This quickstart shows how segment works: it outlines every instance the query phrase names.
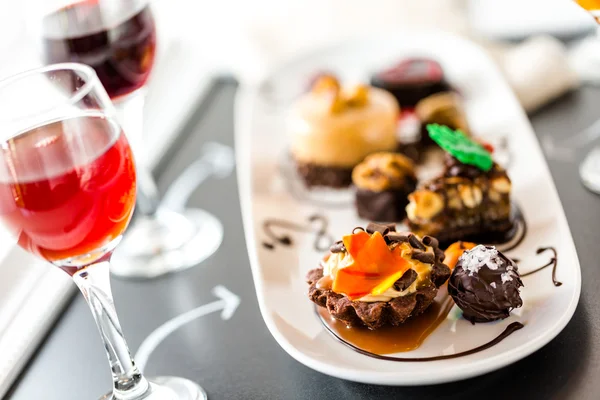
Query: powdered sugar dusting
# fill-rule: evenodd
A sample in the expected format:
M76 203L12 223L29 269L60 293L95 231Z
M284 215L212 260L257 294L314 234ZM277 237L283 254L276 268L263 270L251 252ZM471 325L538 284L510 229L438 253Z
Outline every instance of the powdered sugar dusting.
M460 259L463 270L468 271L469 276L471 276L475 273L477 273L482 266L487 265L488 268L495 270L499 268L502 263L502 260L498 254L498 250L494 247L488 248L482 245L478 245L469 251L465 251ZM512 270L512 266L508 267Z
M507 283L505 282L511 281L513 280L511 275L511 271L507 271L507 272L501 274L501 277L502 283Z

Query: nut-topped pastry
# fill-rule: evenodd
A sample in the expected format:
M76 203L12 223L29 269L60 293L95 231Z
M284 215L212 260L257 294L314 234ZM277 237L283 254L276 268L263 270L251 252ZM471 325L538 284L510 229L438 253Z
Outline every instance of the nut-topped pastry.
M381 152L370 155L361 163L354 168L352 176L353 182L357 189L356 194L356 205L359 216L370 221L389 222L400 222L405 218L406 214L405 208L408 203L408 195L415 189L417 181L413 162L401 154L385 152Z
M325 75L317 79L310 92L305 94L293 104L288 117L288 129L291 136L291 153L296 163L298 172L308 187L319 186L326 186L338 188L349 186L351 182L352 169L369 154L380 151L393 151L397 145L395 133L399 108L393 96L383 90L363 85L351 87L342 87L337 79L330 75Z
M454 92L440 92L427 97L418 102L415 108L415 112L421 123L421 139L422 143L428 145L434 143L429 136L427 131L426 126L430 124L437 124L447 126L455 130L459 130L466 135L470 134L468 123L462 105L460 97Z
M353 234L344 236L342 240L333 245L328 256L324 259L320 267L312 270L306 275L309 286L309 298L320 307L326 307L330 315L349 326L366 326L371 329L376 329L386 325L400 325L408 318L420 314L427 309L434 299L439 287L450 277L450 269L443 263L444 253L439 247L437 240L428 236L421 238L411 233L396 232L394 225L369 224L366 230L355 229Z
M420 185L418 189L409 195L409 204L406 210L410 229L418 234L435 236L439 241L444 243L471 238L506 234L514 228L511 216L511 182L505 170L493 161L490 154L480 145L462 134L445 127L429 125L430 133L434 140L449 152L446 161L446 168L443 175Z

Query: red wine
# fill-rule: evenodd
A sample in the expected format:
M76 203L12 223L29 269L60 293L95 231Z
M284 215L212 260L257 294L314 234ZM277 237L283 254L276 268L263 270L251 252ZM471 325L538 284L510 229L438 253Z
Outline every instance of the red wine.
M4 161L0 168L0 218L25 250L51 261L60 260L89 253L102 247L121 235L128 224L134 208L136 189L136 178L133 157L126 138L116 123L101 116L87 115L51 123L31 130L8 141L10 151L3 155Z
M139 1L120 1L86 0L61 9L45 17L43 23L44 48L46 61L50 63L75 62L86 64L94 68L109 96L113 99L131 93L145 84L152 68L155 56L156 38L155 23L148 5L139 6Z

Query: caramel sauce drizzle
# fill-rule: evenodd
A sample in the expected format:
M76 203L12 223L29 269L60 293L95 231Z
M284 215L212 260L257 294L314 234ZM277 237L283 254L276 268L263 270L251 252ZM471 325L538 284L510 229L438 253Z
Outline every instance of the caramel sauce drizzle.
M364 354L376 356L409 351L418 348L429 335L443 322L454 305L452 298L447 293L445 284L440 290L434 302L423 314L415 318L410 318L399 326L389 326L375 330L371 330L365 327L347 327L344 323L332 318L326 308L317 307L317 312L326 329L339 340L350 347Z

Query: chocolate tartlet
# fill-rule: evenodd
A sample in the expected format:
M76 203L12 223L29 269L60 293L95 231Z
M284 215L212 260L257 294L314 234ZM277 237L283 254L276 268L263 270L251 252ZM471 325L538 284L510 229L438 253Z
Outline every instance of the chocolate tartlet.
M523 303L518 289L523 286L516 264L495 248L479 245L470 250L466 250L459 259L449 280L448 291L459 308L463 309L463 316L472 323L481 322L488 322L506 318L510 315L512 309L521 307Z
M439 288L450 277L450 269L443 263L444 253L439 247L436 239L427 236L422 239L411 233L396 232L394 225L369 224L366 231L361 230L345 237L331 247L330 253L319 267L308 272L309 298L320 307L326 307L331 316L349 326L366 326L372 330L388 325L400 325L410 317L418 315L425 311L433 301Z
M297 170L307 187L323 186L342 188L350 185L352 169L368 155L380 151L393 151L397 148L396 133L396 123L399 112L399 108L393 96L383 90L362 85L353 87L343 88L335 77L323 74L314 84L310 92L304 94L292 105L288 117L288 131L291 137L291 154L296 164Z
M352 176L353 182L357 189L356 194L356 204L358 215L362 218L372 221L387 222L401 222L406 216L406 207L408 203L408 195L415 189L417 181L414 166L411 160L400 154L382 152L370 155L360 164L354 168Z
M450 86L445 80L443 71L441 65L437 62L433 60L424 58L405 59L393 67L373 75L371 79L371 84L376 87L386 90L393 94L400 106L410 108L415 107L419 101L433 94L451 90Z
M485 168L460 161L451 154L446 154L445 169L443 175L420 185L409 197L409 204L406 208L409 228L417 234L434 236L443 244L460 240L468 240L476 242L496 241L495 238L505 238L513 229L513 221L511 213L511 182L505 170L493 161L490 154L481 146L458 132L452 132L448 148L466 161L484 158ZM439 127L445 134L452 131L445 127ZM442 138L441 143L447 144ZM463 151L471 147L470 151Z

